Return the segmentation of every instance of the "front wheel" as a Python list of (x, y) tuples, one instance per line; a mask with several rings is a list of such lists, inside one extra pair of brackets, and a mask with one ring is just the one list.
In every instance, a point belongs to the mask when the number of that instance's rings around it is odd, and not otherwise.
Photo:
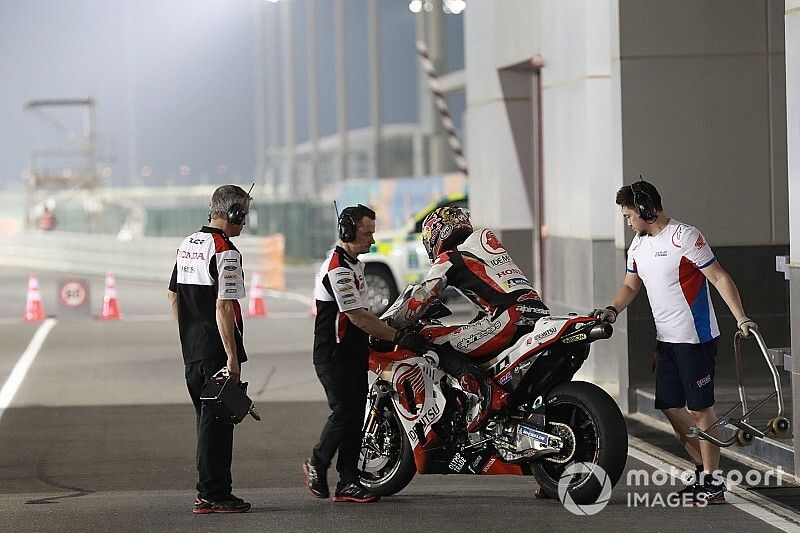
[[(575, 503), (582, 505), (596, 503), (602, 495), (608, 496), (611, 488), (619, 481), (625, 466), (628, 450), (628, 438), (626, 425), (619, 407), (605, 391), (591, 383), (576, 381), (557, 385), (546, 397), (546, 414), (548, 428), (561, 435), (565, 442), (565, 450), (561, 454), (544, 458), (531, 465), (531, 471), (542, 489), (552, 498), (559, 498), (559, 482), (566, 483), (566, 492)], [(567, 476), (561, 481), (566, 469), (573, 463), (588, 463), (592, 469), (595, 464), (605, 470), (610, 486), (606, 486), (602, 477), (594, 475), (590, 472), (583, 472), (578, 475)]]
[(391, 406), (378, 409), (375, 414), (376, 419), (372, 426), (372, 430), (365, 431), (361, 451), (359, 463), (361, 483), (375, 495), (384, 496), (395, 494), (407, 486), (416, 473), (416, 469), (412, 447), (404, 431), (397, 414)]

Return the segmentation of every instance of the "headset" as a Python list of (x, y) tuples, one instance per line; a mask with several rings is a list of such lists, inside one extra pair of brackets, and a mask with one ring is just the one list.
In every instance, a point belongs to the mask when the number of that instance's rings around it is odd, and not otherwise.
[[(248, 212), (244, 204), (237, 202), (232, 204), (228, 210), (226, 216), (228, 222), (235, 225), (242, 225)], [(254, 181), (246, 194), (249, 199), (250, 193), (254, 187)], [(211, 221), (211, 213), (209, 210), (208, 220)]]
[(338, 235), (340, 240), (344, 243), (354, 242), (357, 230), (356, 224), (352, 214), (355, 209), (354, 207), (346, 207), (340, 215), (335, 200), (334, 205), (337, 214), (338, 226)]
[(631, 183), (631, 190), (633, 194), (633, 200), (634, 206), (637, 210), (640, 217), (646, 222), (650, 223), (657, 219), (657, 215), (655, 205), (650, 195), (644, 190), (643, 185), (644, 181), (642, 176), (640, 174), (640, 181)]

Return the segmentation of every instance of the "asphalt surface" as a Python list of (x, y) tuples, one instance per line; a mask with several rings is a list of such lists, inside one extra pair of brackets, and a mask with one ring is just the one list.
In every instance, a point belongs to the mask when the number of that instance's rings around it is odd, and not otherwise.
[[(733, 505), (706, 507), (630, 506), (631, 494), (645, 492), (663, 498), (679, 486), (628, 486), (624, 475), (606, 508), (594, 516), (575, 516), (558, 501), (535, 500), (532, 495), (537, 483), (531, 478), (506, 476), (417, 476), (405, 491), (371, 505), (341, 504), (312, 499), (305, 491), (300, 465), (309, 452), (328, 413), (323, 392), (312, 370), (310, 351), (313, 323), (305, 296), (310, 294), (314, 270), (300, 267), (290, 271), (286, 295), (267, 295), (268, 317), (246, 320), (245, 335), (250, 361), (243, 367), (243, 379), (250, 382), (250, 393), (264, 419), (259, 423), (249, 419), (235, 428), (234, 492), (254, 504), (249, 514), (194, 516), (190, 510), (194, 495), (194, 413), (185, 389), (176, 326), (169, 318), (164, 285), (117, 279), (123, 321), (103, 322), (90, 319), (56, 322), (8, 406), (0, 415), (0, 529), (10, 531), (424, 531), (463, 531), (469, 528), (491, 531), (605, 530), (670, 531), (699, 527), (711, 531), (766, 531), (775, 529)], [(21, 323), (28, 272), (5, 269), (0, 274), (0, 296), (5, 304), (0, 314), (0, 387), (6, 381), (40, 325)], [(46, 311), (53, 292), (58, 274), (40, 273)], [(654, 471), (651, 465), (629, 456), (627, 468)], [(103, 280), (92, 279), (93, 299), (98, 310)], [(648, 430), (631, 426), (646, 438)]]

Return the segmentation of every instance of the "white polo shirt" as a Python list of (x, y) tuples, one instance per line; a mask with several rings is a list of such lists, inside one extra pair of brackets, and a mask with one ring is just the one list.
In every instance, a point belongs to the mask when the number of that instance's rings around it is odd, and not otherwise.
[(646, 288), (655, 321), (658, 340), (673, 343), (689, 343), (694, 344), (707, 342), (719, 336), (719, 330), (709, 291), (709, 283), (701, 270), (716, 261), (713, 252), (698, 229), (670, 218), (667, 226), (656, 236), (635, 236), (628, 251), (627, 271), (638, 275)]

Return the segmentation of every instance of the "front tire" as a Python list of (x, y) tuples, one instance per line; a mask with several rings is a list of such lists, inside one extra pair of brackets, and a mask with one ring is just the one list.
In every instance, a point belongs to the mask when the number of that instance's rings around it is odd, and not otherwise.
[[(591, 383), (576, 381), (557, 385), (546, 397), (546, 417), (549, 424), (554, 423), (568, 426), (574, 435), (573, 449), (568, 456), (545, 458), (531, 464), (531, 470), (542, 490), (552, 497), (558, 499), (559, 480), (569, 464), (583, 462), (600, 466), (606, 473), (613, 487), (619, 480), (626, 464), (628, 449), (628, 437), (626, 424), (619, 408), (612, 398), (604, 390)], [(567, 492), (573, 501), (580, 505), (595, 503), (601, 494), (602, 488), (594, 475), (588, 475), (570, 478)]]
[(412, 447), (396, 413), (391, 407), (383, 407), (379, 412), (375, 428), (372, 432), (365, 432), (359, 461), (360, 475), (360, 482), (374, 494), (380, 496), (386, 496), (398, 493), (408, 485), (416, 473), (416, 468)]

